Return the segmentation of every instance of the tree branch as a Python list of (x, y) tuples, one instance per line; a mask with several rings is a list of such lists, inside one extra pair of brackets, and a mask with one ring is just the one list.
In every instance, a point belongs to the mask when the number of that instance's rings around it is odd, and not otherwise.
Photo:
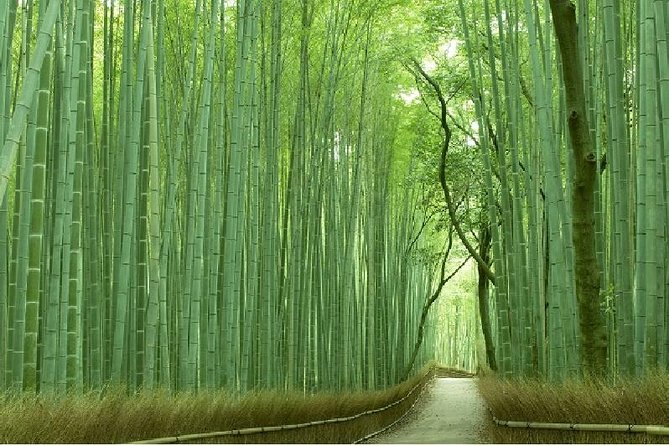
[(403, 374), (401, 381), (405, 381), (408, 377), (413, 367), (424, 336), (424, 328), (430, 308), (440, 295), (444, 285), (454, 277), (464, 266), (471, 257), (469, 256), (447, 277), (445, 277), (445, 264), (448, 257), (448, 251), (450, 251), (450, 242), (449, 244), (449, 248), (443, 257), (442, 264), (440, 281), (436, 289), (424, 304), (418, 329), (418, 337), (415, 344), (410, 361)]
[(481, 257), (468, 240), (460, 224), (457, 219), (455, 206), (446, 180), (446, 159), (452, 134), (446, 118), (448, 113), (445, 99), (439, 86), (422, 68), (414, 58), (413, 61), (414, 66), (421, 75), (433, 88), (440, 104), (441, 114), (440, 120), (441, 126), (444, 132), (444, 140), (442, 145), (442, 149), (439, 172), (439, 180), (442, 187), (450, 218), (453, 226), (458, 236), (472, 258), (474, 258), (493, 285), (496, 285), (496, 278), (489, 266)]

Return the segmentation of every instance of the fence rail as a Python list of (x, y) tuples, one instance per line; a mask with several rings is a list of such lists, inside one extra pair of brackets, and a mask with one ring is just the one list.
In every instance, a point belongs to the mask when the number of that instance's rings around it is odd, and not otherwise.
[[(420, 387), (424, 388), (431, 382), (435, 375), (435, 369), (433, 369), (426, 374), (424, 378), (409, 391), (405, 396), (398, 400), (383, 407), (359, 413), (351, 416), (334, 418), (301, 423), (274, 426), (243, 428), (217, 432), (190, 434), (175, 436), (157, 438), (133, 442), (130, 444), (173, 444), (229, 436), (235, 436), (257, 434), (298, 429), (350, 421), (387, 410), (403, 402), (413, 394)], [(363, 441), (382, 432), (394, 424), (394, 423), (384, 429), (357, 441)]]
[(614, 424), (599, 424), (577, 423), (561, 423), (541, 422), (519, 421), (510, 421), (500, 420), (493, 415), (493, 421), (499, 426), (515, 428), (548, 429), (559, 430), (582, 431), (613, 432), (645, 433), (651, 435), (665, 436), (669, 435), (669, 426), (655, 425)]

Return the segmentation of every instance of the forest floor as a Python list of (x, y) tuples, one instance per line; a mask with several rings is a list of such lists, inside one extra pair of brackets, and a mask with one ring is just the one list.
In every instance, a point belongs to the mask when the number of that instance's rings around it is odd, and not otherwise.
[(456, 443), (461, 444), (486, 443), (490, 442), (487, 431), (487, 414), (484, 403), (473, 378), (437, 378), (410, 412), (406, 418), (386, 432), (370, 439), (365, 443)]

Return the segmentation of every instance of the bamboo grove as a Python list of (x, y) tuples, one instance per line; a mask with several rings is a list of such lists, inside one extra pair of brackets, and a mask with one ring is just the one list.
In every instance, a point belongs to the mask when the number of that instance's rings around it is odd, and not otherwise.
[[(491, 232), (492, 275), (482, 272), (483, 280), (495, 279), (490, 300), (492, 333), (488, 360), (506, 375), (538, 375), (559, 379), (584, 373), (638, 376), (649, 370), (666, 370), (669, 365), (669, 274), (667, 232), (669, 228), (669, 90), (669, 3), (661, 0), (618, 1), (612, 0), (582, 1), (490, 0), (469, 3), (459, 0), (447, 18), (460, 27), (463, 64), (457, 65), (457, 58), (439, 62), (452, 73), (460, 69), (470, 77), (466, 91), (449, 95), (473, 101), (472, 119), (478, 124), (474, 132), (466, 120), (450, 114), (451, 124), (474, 135), (482, 173), (479, 181), (484, 215), (478, 237), (482, 244), (486, 230)], [(592, 186), (588, 186), (582, 171), (584, 164), (591, 171)], [(586, 266), (583, 259), (590, 243), (593, 251)], [(565, 31), (565, 17), (575, 26)], [(592, 227), (591, 237), (582, 237), (586, 228)], [(587, 151), (575, 150), (587, 143)], [(590, 201), (592, 214), (586, 212)]]
[[(430, 290), (434, 268), (410, 252), (418, 219), (415, 188), (403, 181), (403, 165), (394, 158), (400, 107), (380, 44), (383, 14), (388, 2), (297, 0), (177, 1), (24, 0), (0, 2), (0, 197), (0, 383), (7, 389), (47, 392), (83, 391), (117, 383), (132, 389), (165, 387), (175, 391), (225, 387), (232, 390), (381, 388), (398, 382), (407, 367), (423, 302)], [(435, 324), (430, 321), (415, 370), (432, 357)]]

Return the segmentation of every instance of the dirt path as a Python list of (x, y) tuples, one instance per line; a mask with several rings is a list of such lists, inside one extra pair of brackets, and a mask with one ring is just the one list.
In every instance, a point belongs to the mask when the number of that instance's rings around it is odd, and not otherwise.
[(438, 378), (432, 386), (423, 394), (422, 398), (402, 422), (385, 432), (369, 440), (368, 443), (456, 443), (460, 444), (483, 443), (489, 442), (484, 430), (485, 422), (485, 407), (472, 378)]

